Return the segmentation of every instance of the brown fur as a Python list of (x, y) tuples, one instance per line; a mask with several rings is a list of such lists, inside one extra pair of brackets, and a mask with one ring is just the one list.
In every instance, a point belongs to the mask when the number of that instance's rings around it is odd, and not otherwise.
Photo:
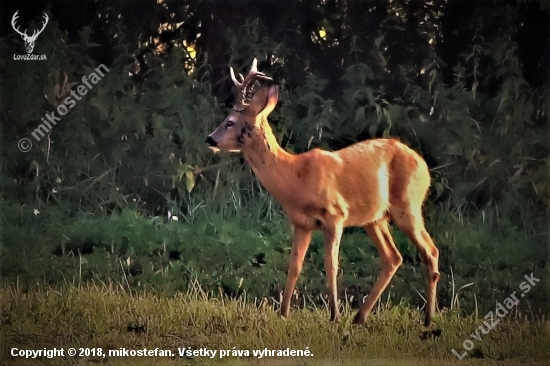
[[(430, 174), (426, 163), (417, 153), (399, 141), (392, 139), (376, 139), (360, 142), (335, 152), (315, 149), (296, 155), (284, 151), (277, 142), (267, 121), (267, 117), (276, 105), (278, 97), (278, 87), (263, 88), (257, 92), (250, 107), (240, 112), (233, 111), (226, 119), (207, 139), (211, 146), (221, 149), (241, 152), (259, 180), (281, 205), (292, 223), (294, 234), (288, 277), (281, 306), (281, 315), (289, 316), (290, 300), (308, 248), (313, 230), (322, 230), (325, 240), (325, 266), (330, 296), (331, 320), (337, 321), (340, 315), (337, 297), (336, 277), (338, 270), (338, 254), (343, 227), (363, 226), (373, 241), (382, 258), (382, 270), (369, 295), (355, 318), (354, 323), (363, 323), (402, 262), (402, 258), (393, 241), (389, 227), (389, 219), (405, 233), (419, 250), (427, 266), (428, 272), (428, 288), (425, 324), (429, 325), (436, 306), (436, 288), (439, 277), (438, 266), (438, 251), (425, 228), (422, 213), (422, 205), (430, 185)], [(227, 121), (234, 123), (228, 126)]]

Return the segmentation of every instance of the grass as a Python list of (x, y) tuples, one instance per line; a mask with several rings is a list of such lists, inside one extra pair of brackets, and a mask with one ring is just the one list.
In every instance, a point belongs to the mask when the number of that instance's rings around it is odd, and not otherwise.
[[(221, 364), (228, 365), (343, 365), (364, 364), (366, 360), (375, 365), (401, 365), (482, 364), (509, 365), (521, 363), (536, 364), (550, 357), (550, 342), (548, 338), (548, 323), (537, 319), (521, 320), (511, 313), (479, 341), (473, 340), (475, 348), (461, 362), (452, 354), (452, 348), (462, 353), (462, 344), (482, 321), (472, 316), (462, 317), (456, 311), (439, 314), (430, 328), (422, 327), (422, 313), (403, 305), (391, 306), (370, 317), (364, 326), (350, 326), (353, 312), (346, 304), (343, 309), (343, 321), (339, 324), (329, 323), (326, 308), (310, 308), (294, 309), (289, 319), (280, 319), (274, 310), (276, 302), (243, 297), (236, 299), (210, 297), (196, 284), (186, 293), (168, 297), (132, 290), (123, 284), (94, 282), (81, 285), (69, 284), (56, 288), (40, 286), (23, 291), (16, 285), (6, 285), (0, 288), (1, 332), (0, 359), (7, 360), (10, 365), (43, 365), (103, 363), (121, 365)], [(158, 348), (171, 350), (175, 357), (117, 357), (39, 358), (32, 360), (11, 357), (9, 353), (13, 347), (24, 349), (99, 347), (104, 350), (125, 348), (133, 350)], [(309, 350), (313, 357), (229, 357), (210, 359), (203, 357), (178, 357), (178, 347), (195, 349), (226, 350), (284, 349)]]

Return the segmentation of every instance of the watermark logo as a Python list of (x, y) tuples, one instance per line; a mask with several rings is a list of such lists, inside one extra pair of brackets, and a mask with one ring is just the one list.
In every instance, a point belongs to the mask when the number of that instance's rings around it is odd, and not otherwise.
[[(104, 64), (100, 64), (90, 75), (82, 77), (82, 84), (75, 88), (75, 90), (71, 87), (74, 85), (67, 85), (67, 78), (63, 84), (63, 96), (71, 94), (62, 100), (54, 112), (45, 114), (45, 118), (41, 118), (42, 122), (31, 134), (37, 143), (51, 131), (51, 129), (62, 119), (56, 115), (56, 111), (59, 116), (65, 116), (76, 104), (79, 101), (86, 95), (88, 91), (104, 77), (106, 73), (110, 71)], [(18, 147), (21, 152), (29, 152), (32, 148), (32, 141), (28, 138), (22, 138), (18, 143)]]
[[(516, 296), (516, 290), (511, 295), (502, 301), (497, 303), (494, 314), (491, 310), (483, 318), (490, 321), (490, 324), (485, 321), (469, 336), (480, 343), (482, 340), (482, 334), (485, 335), (495, 328), (502, 318), (506, 316), (512, 308), (518, 304), (519, 300)], [(518, 285), (521, 291), (520, 296), (524, 297), (540, 279), (534, 277), (532, 273), (523, 277), (527, 280)], [(452, 353), (461, 361), (474, 347), (474, 342), (467, 338), (463, 343), (464, 352), (460, 353), (454, 349), (452, 349)], [(497, 317), (493, 317), (495, 313)]]
[(46, 55), (36, 55), (32, 54), (35, 44), (37, 38), (42, 32), (48, 23), (49, 19), (46, 13), (44, 16), (44, 21), (41, 30), (34, 30), (32, 35), (30, 37), (27, 33), (27, 30), (21, 32), (16, 24), (16, 21), (18, 17), (18, 9), (12, 17), (11, 24), (13, 28), (22, 38), (24, 42), (27, 55), (18, 55), (14, 54), (14, 60), (46, 60)]

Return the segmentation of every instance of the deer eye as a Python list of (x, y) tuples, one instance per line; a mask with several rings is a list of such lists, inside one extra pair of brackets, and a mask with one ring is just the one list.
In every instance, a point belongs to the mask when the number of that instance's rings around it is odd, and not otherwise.
[(227, 120), (226, 125), (226, 127), (232, 127), (235, 123), (235, 122), (231, 120)]

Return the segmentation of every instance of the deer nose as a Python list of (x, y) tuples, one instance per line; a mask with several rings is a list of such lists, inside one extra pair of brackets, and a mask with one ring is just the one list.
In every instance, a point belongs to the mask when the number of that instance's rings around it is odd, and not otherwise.
[(208, 145), (212, 147), (216, 147), (218, 145), (216, 141), (209, 135), (206, 139), (205, 141)]

